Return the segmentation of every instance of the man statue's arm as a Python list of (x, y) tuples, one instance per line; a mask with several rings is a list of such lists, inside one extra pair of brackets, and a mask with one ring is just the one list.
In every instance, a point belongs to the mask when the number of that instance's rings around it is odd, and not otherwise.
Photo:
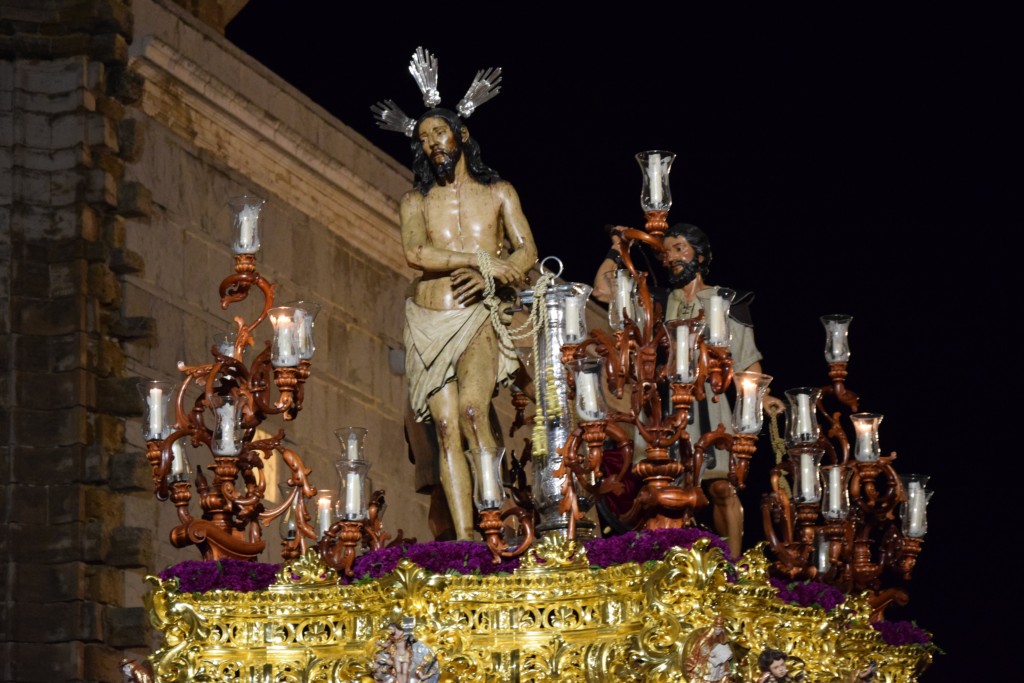
[(519, 272), (520, 279), (524, 279), (525, 275), (536, 262), (538, 257), (537, 248), (529, 224), (523, 213), (518, 195), (512, 185), (503, 181), (500, 190), (502, 220), (505, 226), (506, 236), (509, 241), (511, 252), (507, 262)]
[(449, 272), (462, 267), (478, 267), (478, 260), (475, 254), (455, 251), (439, 248), (430, 244), (428, 240), (423, 211), (423, 196), (413, 189), (402, 198), (400, 206), (400, 215), (403, 246), (407, 262), (410, 267), (425, 272)]

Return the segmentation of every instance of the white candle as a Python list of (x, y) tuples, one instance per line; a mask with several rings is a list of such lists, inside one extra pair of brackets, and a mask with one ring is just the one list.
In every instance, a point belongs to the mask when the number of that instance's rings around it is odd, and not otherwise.
[(564, 334), (567, 341), (575, 341), (579, 339), (580, 317), (580, 300), (574, 296), (570, 296), (565, 299)]
[(154, 387), (149, 390), (148, 398), (149, 414), (149, 424), (147, 437), (151, 439), (156, 439), (162, 436), (164, 418), (163, 415), (163, 405), (162, 388)]
[(689, 377), (689, 365), (690, 337), (688, 325), (678, 325), (676, 328), (676, 374), (682, 377), (683, 381), (688, 381)]
[(358, 446), (359, 440), (355, 432), (353, 432), (348, 435), (346, 446), (346, 453), (348, 460), (359, 460)]
[(616, 291), (616, 313), (621, 315), (625, 309), (625, 316), (632, 320), (635, 317), (633, 307), (632, 295), (633, 281), (629, 271), (620, 269), (617, 273), (618, 285)]
[(915, 481), (910, 481), (908, 489), (909, 507), (909, 534), (916, 537), (922, 533), (923, 528), (926, 500), (924, 492), (919, 483)]
[(801, 493), (804, 502), (813, 502), (816, 498), (815, 494), (816, 470), (813, 456), (805, 453), (800, 455)]
[(662, 178), (660, 160), (660, 155), (654, 154), (649, 157), (648, 162), (648, 171), (650, 195), (650, 201), (653, 206), (660, 205), (662, 200)]
[(800, 438), (810, 437), (813, 433), (811, 422), (810, 397), (808, 394), (798, 394), (797, 397), (796, 436)]
[(714, 295), (709, 298), (709, 304), (708, 319), (710, 342), (714, 345), (719, 345), (726, 341), (725, 336), (725, 322), (723, 308), (723, 300), (719, 295)]
[(252, 248), (255, 234), (256, 220), (258, 216), (258, 208), (250, 206), (244, 206), (239, 213), (239, 246), (244, 249)]
[(331, 500), (329, 496), (323, 496), (318, 499), (318, 532), (321, 537), (329, 530), (332, 524), (331, 509)]
[(362, 505), (362, 482), (358, 472), (354, 471), (350, 471), (346, 473), (346, 489), (344, 507), (346, 515), (350, 517), (360, 517)]
[(302, 309), (297, 309), (295, 315), (297, 342), (297, 346), (300, 354), (305, 353), (308, 342), (307, 317)]
[(187, 474), (187, 467), (185, 459), (183, 447), (180, 440), (175, 440), (172, 444), (171, 448), (173, 456), (169, 475), (172, 481), (179, 481), (185, 478)]
[(744, 431), (751, 430), (760, 429), (760, 408), (757, 401), (758, 396), (757, 385), (754, 381), (744, 378), (741, 383), (742, 385), (742, 398), (740, 418), (741, 427)]
[(872, 437), (873, 430), (870, 420), (858, 421), (854, 423), (857, 438), (855, 458), (860, 461), (873, 461), (877, 459), (876, 455), (873, 448)]
[(220, 428), (220, 437), (217, 443), (212, 450), (217, 455), (234, 455), (238, 453), (234, 443), (235, 437), (235, 407), (230, 403), (225, 403), (214, 411), (218, 416), (218, 424)]
[(481, 449), (479, 452), (479, 473), (481, 480), (480, 485), (482, 502), (489, 505), (501, 501), (503, 497), (500, 493), (499, 483), (496, 479), (495, 464), (495, 456), (494, 452), (488, 449)]
[(817, 548), (817, 568), (819, 573), (824, 574), (831, 568), (831, 564), (829, 556), (830, 544), (828, 539), (822, 539), (818, 541)]
[(591, 373), (579, 373), (577, 377), (578, 390), (581, 397), (583, 415), (580, 416), (585, 419), (597, 419), (598, 408), (597, 393), (597, 382), (598, 376)]
[(222, 355), (231, 357), (234, 353), (235, 338), (235, 334), (228, 334), (218, 345), (218, 350)]
[(830, 513), (838, 514), (842, 510), (841, 499), (842, 470), (837, 466), (834, 466), (829, 472), (829, 478), (828, 509)]
[(833, 357), (838, 358), (845, 356), (846, 352), (846, 341), (844, 332), (838, 325), (831, 330), (832, 346), (832, 353)]
[(294, 325), (291, 319), (281, 317), (279, 320), (276, 330), (278, 337), (278, 342), (277, 365), (284, 366), (292, 366), (298, 363), (292, 340)]

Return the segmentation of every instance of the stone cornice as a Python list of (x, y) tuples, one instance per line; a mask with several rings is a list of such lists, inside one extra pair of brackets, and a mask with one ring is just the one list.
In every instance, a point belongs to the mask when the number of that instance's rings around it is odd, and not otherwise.
[[(156, 36), (144, 36), (133, 49), (132, 68), (146, 79), (141, 106), (146, 115), (171, 129), (202, 150), (208, 151), (223, 163), (280, 197), (283, 201), (321, 223), (381, 265), (411, 279), (415, 272), (406, 264), (398, 223), (398, 202), (362, 178), (337, 159), (324, 152), (325, 145), (289, 125)], [(325, 125), (323, 130), (307, 131), (315, 136), (342, 133)]]

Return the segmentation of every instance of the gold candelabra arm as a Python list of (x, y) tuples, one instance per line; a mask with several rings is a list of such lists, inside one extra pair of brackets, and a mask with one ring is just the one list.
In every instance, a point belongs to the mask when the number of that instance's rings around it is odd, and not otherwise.
[(661, 210), (659, 211), (645, 211), (645, 229), (649, 232), (652, 237), (661, 238), (664, 233), (668, 228), (668, 224), (667, 219), (668, 211)]
[(252, 287), (257, 287), (264, 295), (264, 304), (262, 312), (251, 324), (242, 326), (238, 336), (242, 342), (267, 316), (274, 303), (276, 285), (266, 281), (255, 269), (253, 255), (236, 255), (235, 274), (226, 277), (219, 286), (219, 292), (221, 299), (221, 307), (224, 311), (231, 305), (246, 299)]
[(788, 578), (795, 578), (803, 573), (806, 560), (809, 554), (797, 537), (794, 516), (794, 508), (786, 489), (782, 484), (784, 475), (788, 468), (786, 462), (773, 467), (770, 474), (771, 492), (763, 496), (761, 501), (762, 521), (766, 539), (776, 559), (774, 565), (777, 571)]
[(850, 409), (851, 413), (859, 411), (859, 398), (857, 394), (847, 388), (845, 382), (847, 375), (847, 362), (833, 362), (829, 364), (829, 377), (832, 383), (822, 388), (822, 395), (830, 394)]
[(351, 578), (353, 574), (352, 567), (356, 557), (356, 548), (364, 536), (367, 520), (352, 521), (348, 520), (343, 520), (334, 523), (314, 547), (325, 564)]
[[(701, 362), (707, 369), (706, 381), (710, 385), (714, 395), (711, 400), (717, 401), (719, 396), (727, 390), (733, 381), (733, 362), (728, 346), (716, 346), (708, 345), (701, 341)], [(697, 397), (703, 399), (703, 395)]]
[(575, 538), (577, 521), (585, 515), (580, 511), (576, 491), (576, 484), (577, 476), (583, 476), (583, 467), (578, 455), (578, 450), (583, 439), (583, 430), (582, 426), (577, 426), (569, 435), (566, 442), (558, 451), (562, 457), (560, 467), (552, 473), (553, 477), (563, 479), (561, 488), (562, 498), (559, 504), (559, 510), (561, 514), (566, 514), (568, 521), (567, 536), (571, 539)]
[(510, 426), (508, 434), (509, 438), (512, 438), (518, 430), (526, 424), (525, 408), (531, 403), (528, 395), (523, 391), (513, 391), (511, 395), (511, 400), (514, 410), (514, 418)]
[[(495, 509), (480, 511), (479, 527), (484, 537), (485, 542), (492, 554), (492, 560), (494, 564), (499, 564), (503, 558), (515, 557), (524, 553), (532, 544), (535, 538), (535, 530), (532, 513), (519, 507), (512, 507), (503, 511)], [(503, 532), (505, 527), (505, 521), (510, 517), (516, 517), (523, 532), (523, 538), (517, 547), (510, 548), (504, 538)]]
[(367, 522), (364, 526), (364, 545), (372, 550), (381, 549), (392, 535), (383, 528), (383, 514), (386, 507), (385, 494), (384, 490), (376, 490), (372, 493), (368, 507), (368, 513)]

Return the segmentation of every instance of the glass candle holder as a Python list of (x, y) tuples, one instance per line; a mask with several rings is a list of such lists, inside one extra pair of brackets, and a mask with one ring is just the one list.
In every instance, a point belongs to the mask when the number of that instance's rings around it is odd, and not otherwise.
[(847, 518), (849, 514), (849, 484), (852, 473), (852, 469), (846, 466), (838, 465), (829, 465), (820, 467), (823, 486), (822, 501), (822, 514), (827, 519), (834, 520)]
[(927, 532), (927, 523), (926, 508), (934, 492), (926, 489), (929, 476), (918, 474), (907, 474), (902, 477), (907, 500), (901, 505), (902, 529), (906, 536), (919, 538), (924, 536)]
[(817, 503), (821, 498), (821, 488), (818, 473), (819, 464), (824, 452), (821, 447), (811, 446), (799, 446), (788, 450), (793, 467), (794, 480), (793, 485), (793, 500), (798, 503)]
[(271, 356), (271, 363), (275, 368), (290, 367), (295, 367), (299, 365), (299, 345), (297, 313), (295, 308), (288, 306), (271, 308), (268, 314), (274, 331), (274, 335)]
[(879, 426), (883, 418), (881, 414), (864, 412), (852, 414), (850, 418), (854, 426), (856, 436), (854, 453), (856, 461), (865, 462), (878, 461), (881, 454), (879, 442)]
[(504, 448), (487, 448), (471, 449), (465, 452), (473, 477), (473, 492), (474, 502), (478, 510), (495, 510), (501, 508), (505, 500), (505, 491), (502, 482), (501, 464), (504, 454)]
[(243, 416), (243, 408), (247, 400), (247, 396), (227, 394), (229, 395), (216, 395), (211, 398), (211, 404), (216, 420), (211, 446), (213, 454), (219, 456), (234, 456), (240, 453), (243, 440), (243, 430), (239, 427)]
[(568, 364), (574, 374), (576, 389), (576, 397), (575, 404), (578, 420), (585, 422), (590, 422), (604, 419), (607, 415), (607, 404), (601, 390), (601, 370), (604, 363), (602, 358), (589, 357), (575, 360)]
[(343, 459), (353, 461), (361, 461), (366, 459), (364, 456), (364, 446), (365, 438), (368, 432), (367, 428), (361, 427), (346, 426), (335, 430), (335, 435), (342, 447)]
[(316, 349), (313, 335), (315, 324), (315, 320), (321, 308), (319, 304), (309, 301), (300, 301), (288, 302), (285, 306), (294, 309), (296, 351), (300, 360), (311, 360)]
[(568, 283), (567, 291), (563, 301), (562, 314), (564, 336), (563, 341), (570, 344), (577, 344), (582, 342), (587, 338), (588, 330), (586, 319), (586, 305), (593, 288), (583, 283)]
[(614, 329), (623, 329), (626, 319), (634, 320), (636, 316), (635, 310), (636, 284), (630, 272), (625, 269), (619, 269), (605, 274), (609, 282), (609, 287), (612, 293), (608, 311), (609, 325)]
[(734, 374), (734, 384), (737, 393), (736, 404), (733, 411), (733, 426), (735, 434), (742, 434), (755, 435), (760, 433), (763, 423), (763, 400), (769, 385), (773, 378), (767, 374), (752, 372), (739, 372)]
[(144, 438), (148, 441), (156, 441), (165, 438), (169, 433), (171, 409), (171, 402), (173, 386), (171, 382), (159, 380), (141, 381), (138, 386), (141, 395), (145, 403), (145, 413), (143, 427)]
[(244, 195), (229, 201), (228, 205), (233, 215), (234, 236), (232, 246), (233, 253), (237, 255), (246, 254), (256, 254), (260, 248), (260, 239), (259, 220), (261, 211), (265, 203), (265, 199), (252, 195)]
[(670, 333), (671, 345), (671, 355), (669, 361), (673, 371), (670, 376), (670, 382), (685, 384), (693, 384), (696, 380), (699, 364), (700, 340), (705, 331), (706, 324), (704, 320), (696, 319), (685, 320), (677, 319), (665, 322)]
[(167, 475), (167, 482), (170, 484), (190, 480), (192, 475), (192, 468), (186, 452), (183, 439), (176, 439), (171, 445), (172, 459), (170, 469)]
[(213, 335), (210, 340), (210, 346), (214, 349), (221, 355), (229, 357), (234, 357), (236, 338), (236, 331), (232, 330), (227, 332)]
[(351, 460), (346, 457), (334, 463), (339, 477), (339, 488), (337, 506), (337, 514), (340, 519), (348, 521), (355, 521), (367, 519), (368, 514), (368, 506), (370, 497), (368, 472), (371, 464), (363, 460)]
[(849, 361), (851, 353), (848, 344), (848, 329), (853, 316), (841, 314), (829, 314), (820, 318), (826, 332), (825, 353), (825, 358), (828, 363), (843, 362)]
[(658, 150), (640, 152), (635, 157), (643, 172), (643, 182), (641, 194), (641, 207), (644, 212), (653, 211), (668, 211), (672, 205), (669, 177), (672, 164), (675, 158), (675, 154), (670, 152)]
[[(290, 541), (296, 538), (298, 531), (294, 508), (291, 503), (281, 517), (279, 524), (279, 532), (282, 540), (286, 541)], [(287, 499), (291, 494), (292, 488), (286, 484), (278, 484), (282, 500)]]
[(816, 417), (817, 403), (821, 393), (820, 389), (813, 387), (798, 387), (784, 391), (788, 404), (786, 413), (787, 419), (787, 444), (792, 445), (814, 443), (818, 441), (820, 434), (820, 428)]
[(708, 344), (712, 346), (725, 347), (729, 346), (731, 335), (729, 327), (729, 311), (736, 294), (735, 290), (721, 287), (704, 289), (697, 293), (697, 297), (704, 312), (704, 318), (706, 322), (705, 335)]

